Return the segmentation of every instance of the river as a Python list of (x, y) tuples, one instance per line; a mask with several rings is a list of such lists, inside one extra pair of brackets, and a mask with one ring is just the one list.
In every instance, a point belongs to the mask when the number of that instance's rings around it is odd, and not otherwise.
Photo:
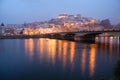
[(98, 80), (104, 77), (109, 79), (113, 77), (112, 71), (116, 63), (120, 58), (120, 38), (118, 37), (96, 37), (95, 43), (86, 43), (71, 41), (52, 39), (45, 38), (33, 39), (1, 39), (0, 42), (0, 80)]

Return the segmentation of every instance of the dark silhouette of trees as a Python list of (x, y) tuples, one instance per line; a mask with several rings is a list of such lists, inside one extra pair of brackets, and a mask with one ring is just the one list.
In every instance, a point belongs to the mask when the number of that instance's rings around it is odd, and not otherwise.
[(1, 23), (1, 26), (5, 26), (4, 23)]

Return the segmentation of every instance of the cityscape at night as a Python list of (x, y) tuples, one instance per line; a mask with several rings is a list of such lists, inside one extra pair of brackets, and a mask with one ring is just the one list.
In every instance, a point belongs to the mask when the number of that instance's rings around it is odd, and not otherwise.
[(62, 0), (56, 1), (58, 0), (50, 0), (52, 1), (44, 0), (1, 0), (0, 3), (0, 80), (120, 80), (120, 9), (119, 0), (81, 0), (77, 1), (67, 0), (66, 1)]
[(0, 30), (1, 35), (22, 35), (20, 34), (27, 35), (34, 35), (45, 34), (52, 33), (67, 32), (72, 32), (87, 31), (100, 31), (115, 30), (120, 30), (120, 26), (119, 24), (117, 25), (112, 25), (109, 20), (109, 19), (102, 20), (102, 21), (94, 19), (95, 18), (90, 18), (84, 17), (79, 14), (75, 15), (71, 15), (64, 13), (65, 14), (61, 14), (56, 17), (58, 18), (54, 18), (47, 21), (41, 22), (26, 23), (20, 24), (7, 24), (5, 27), (4, 23), (1, 23)]

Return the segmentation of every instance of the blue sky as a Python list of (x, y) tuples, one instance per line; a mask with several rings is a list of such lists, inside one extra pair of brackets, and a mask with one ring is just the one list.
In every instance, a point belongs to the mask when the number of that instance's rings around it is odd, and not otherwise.
[(20, 24), (25, 22), (29, 22), (42, 21), (48, 20), (55, 17), (59, 14), (63, 13), (74, 14), (80, 14), (85, 17), (91, 17), (102, 20), (103, 19), (109, 18), (113, 24), (120, 22), (120, 0), (0, 0), (0, 22), (3, 22), (7, 24)]

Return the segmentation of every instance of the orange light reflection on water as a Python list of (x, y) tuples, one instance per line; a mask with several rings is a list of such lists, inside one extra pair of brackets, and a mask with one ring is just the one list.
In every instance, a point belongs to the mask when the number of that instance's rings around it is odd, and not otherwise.
[(87, 52), (86, 45), (84, 45), (84, 49), (82, 51), (82, 56), (81, 61), (82, 67), (81, 65), (82, 74), (84, 74), (86, 66), (86, 54)]
[(74, 66), (74, 62), (75, 50), (75, 42), (70, 42), (70, 58), (71, 68), (72, 70)]
[(66, 66), (66, 62), (68, 50), (68, 43), (69, 42), (65, 41), (63, 43), (63, 68), (67, 67)]
[(48, 39), (46, 39), (45, 46), (46, 48), (45, 49), (47, 54), (45, 55), (47, 55), (46, 58), (48, 63), (50, 63), (51, 57), (51, 47), (52, 49), (51, 45), (51, 41)]
[[(120, 49), (120, 37), (117, 37), (117, 53), (119, 53)], [(117, 54), (118, 56), (120, 55), (118, 54)]]
[[(73, 69), (74, 65), (75, 49), (75, 42), (68, 41), (64, 41), (60, 40), (50, 39), (41, 38), (37, 40), (34, 41), (34, 39), (26, 39), (25, 42), (25, 46), (26, 56), (27, 54), (31, 61), (34, 57), (34, 54), (39, 56), (35, 57), (38, 58), (40, 60), (40, 64), (41, 63), (45, 61), (47, 61), (48, 65), (49, 64), (55, 65), (56, 63), (56, 59), (59, 59), (61, 62), (64, 70), (66, 67), (66, 63), (69, 62), (70, 62), (71, 67), (71, 71)], [(35, 54), (34, 51), (34, 47), (36, 47), (35, 49), (39, 52)], [(35, 45), (35, 41), (38, 43), (36, 44)]]
[(96, 58), (96, 44), (91, 44), (90, 47), (91, 49), (90, 50), (89, 63), (89, 69), (90, 71), (89, 70), (90, 73), (91, 78), (93, 76), (95, 71), (95, 67), (96, 63), (95, 64)]
[(112, 55), (113, 43), (113, 37), (110, 37), (109, 40), (109, 45), (110, 43), (109, 49), (110, 57), (109, 57), (111, 61)]
[(63, 45), (62, 47), (63, 44), (61, 40), (59, 40), (58, 43), (58, 56), (60, 61), (62, 58), (62, 53)]
[(51, 40), (51, 52), (52, 64), (54, 65), (55, 64), (56, 52), (56, 40), (52, 39), (54, 40)]
[(26, 39), (25, 42), (25, 49), (26, 55), (28, 55), (31, 61), (33, 59), (34, 51), (34, 43), (33, 39)]
[(42, 38), (38, 40), (39, 45), (38, 43), (38, 48), (40, 55), (39, 53), (40, 61), (41, 63), (44, 57), (44, 39)]
[(53, 66), (55, 64), (56, 52), (56, 40), (52, 39), (45, 39), (43, 38), (39, 39), (39, 43), (38, 41), (39, 45), (38, 48), (39, 46), (39, 52), (40, 60), (41, 62), (46, 59), (48, 63), (52, 62)]

